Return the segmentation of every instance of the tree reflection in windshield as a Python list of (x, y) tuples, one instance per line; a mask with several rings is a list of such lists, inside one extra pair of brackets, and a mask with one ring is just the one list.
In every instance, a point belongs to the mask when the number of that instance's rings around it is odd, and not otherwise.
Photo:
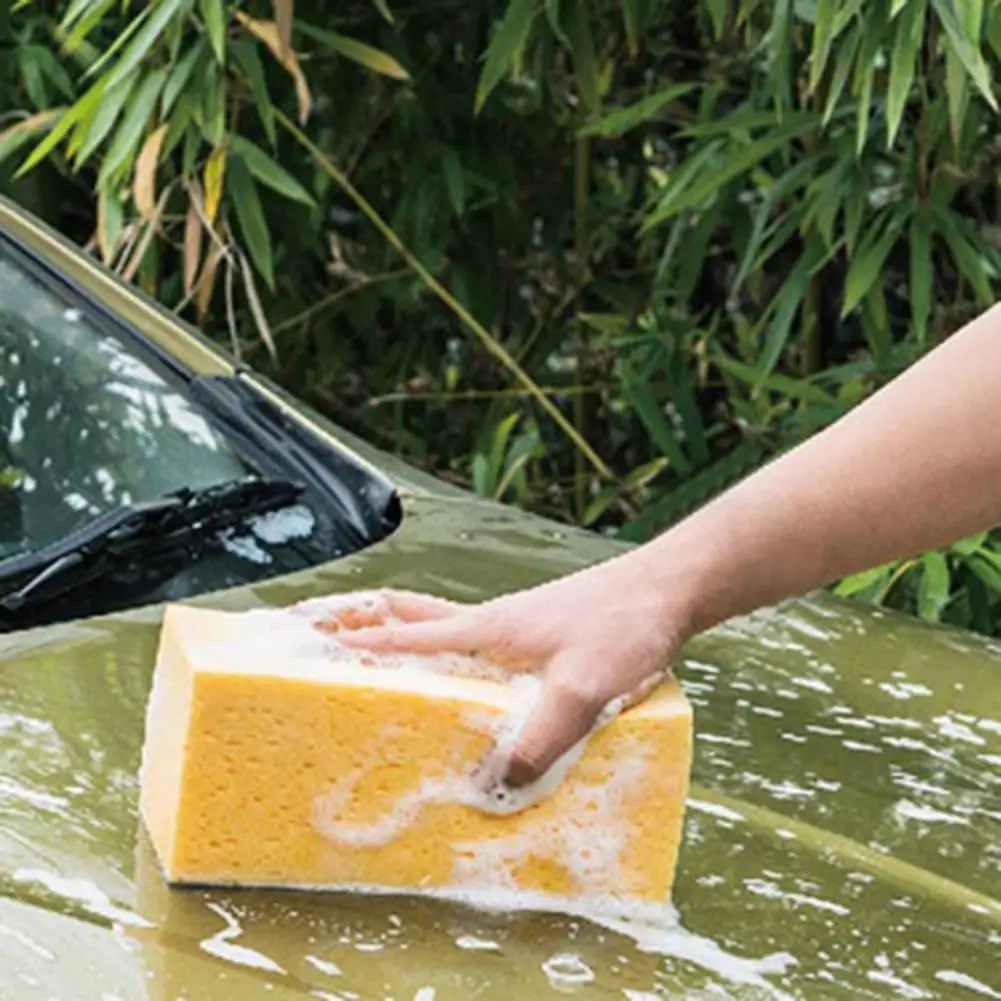
[(45, 546), (98, 515), (121, 505), (158, 496), (183, 486), (198, 488), (245, 475), (247, 468), (184, 395), (120, 340), (85, 315), (77, 304), (51, 290), (28, 271), (11, 252), (0, 246), (0, 557)]

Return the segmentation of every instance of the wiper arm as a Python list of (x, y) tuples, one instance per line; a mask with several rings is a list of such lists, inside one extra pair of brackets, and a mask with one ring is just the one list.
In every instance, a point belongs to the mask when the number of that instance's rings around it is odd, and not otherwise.
[(49, 600), (71, 588), (127, 567), (130, 563), (186, 547), (199, 538), (246, 523), (250, 517), (291, 506), (305, 489), (304, 485), (285, 480), (248, 477), (196, 490), (184, 488), (151, 500), (121, 507), (105, 514), (42, 550), (0, 561), (0, 590), (5, 583), (14, 585), (0, 600), (0, 613), (11, 614)]

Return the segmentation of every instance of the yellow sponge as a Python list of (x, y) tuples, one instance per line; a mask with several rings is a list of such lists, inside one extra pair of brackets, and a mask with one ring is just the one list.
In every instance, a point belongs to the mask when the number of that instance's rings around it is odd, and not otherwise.
[(222, 612), (172, 605), (166, 609), (149, 705), (141, 774), (140, 815), (167, 881), (172, 883), (436, 893), (455, 897), (507, 890), (581, 902), (668, 904), (676, 868), (692, 752), (692, 709), (673, 678), (646, 701), (616, 716), (566, 759), (546, 793), (515, 813), (498, 813), (475, 790), (469, 778), (492, 745), (524, 715), (534, 678), (513, 680), (461, 659), (402, 657), (391, 660), (350, 652), (336, 641), (337, 630), (385, 620), (377, 595), (353, 595), (310, 602), (289, 609)]

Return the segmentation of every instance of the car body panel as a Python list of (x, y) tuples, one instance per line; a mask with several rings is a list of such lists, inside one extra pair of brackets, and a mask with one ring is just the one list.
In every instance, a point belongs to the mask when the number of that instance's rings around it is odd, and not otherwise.
[[(1001, 645), (821, 594), (722, 625), (691, 642), (676, 667), (697, 712), (693, 780), (675, 896), (680, 924), (674, 929), (621, 928), (568, 915), (486, 912), (421, 898), (167, 888), (137, 820), (138, 772), (145, 711), (162, 609), (156, 606), (0, 636), (0, 998), (144, 1001), (301, 1001), (306, 998), (417, 1001), (518, 1001), (566, 996), (637, 1001), (665, 998), (1001, 997)], [(399, 487), (403, 520), (393, 535), (356, 554), (287, 577), (191, 599), (190, 603), (230, 609), (285, 605), (316, 595), (377, 587), (422, 589), (460, 600), (478, 600), (555, 577), (622, 551), (619, 543), (472, 497), (432, 479), (344, 432), (253, 373), (241, 373), (337, 447), (349, 450)], [(142, 305), (123, 306), (105, 277), (26, 220), (19, 224), (37, 251), (89, 284), (180, 359), (213, 368), (216, 349), (202, 353), (188, 329)]]

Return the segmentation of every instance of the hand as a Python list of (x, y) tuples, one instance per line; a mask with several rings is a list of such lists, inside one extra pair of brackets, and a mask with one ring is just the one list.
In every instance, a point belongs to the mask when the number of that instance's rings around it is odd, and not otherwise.
[(515, 672), (541, 672), (542, 695), (502, 768), (503, 782), (513, 789), (535, 782), (565, 753), (589, 733), (610, 701), (622, 698), (630, 705), (646, 697), (664, 677), (685, 633), (680, 623), (654, 589), (645, 590), (636, 578), (636, 569), (620, 558), (540, 586), (474, 605), (464, 605), (421, 594), (389, 590), (382, 594), (393, 616), (403, 623), (340, 632), (337, 640), (353, 648), (376, 652), (453, 653), (471, 655)]

